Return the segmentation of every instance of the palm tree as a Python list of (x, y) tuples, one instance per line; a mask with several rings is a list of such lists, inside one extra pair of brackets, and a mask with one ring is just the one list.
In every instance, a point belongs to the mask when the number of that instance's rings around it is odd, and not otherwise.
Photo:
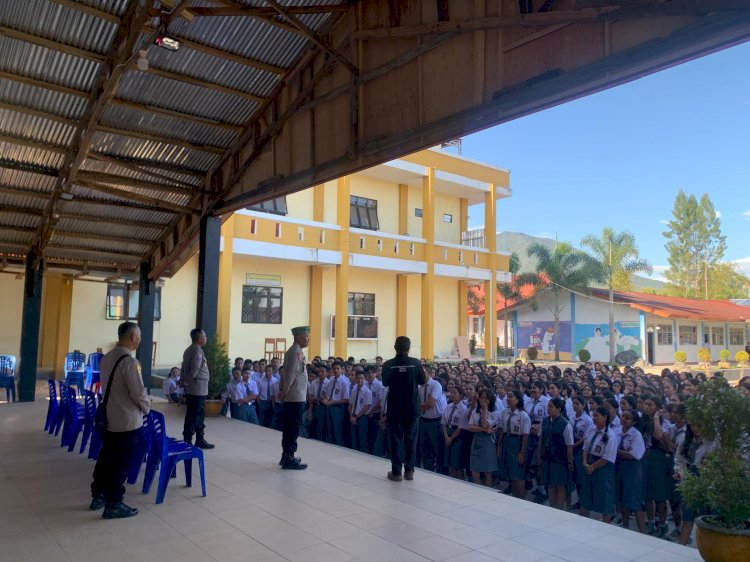
[(587, 292), (592, 282), (604, 280), (603, 272), (599, 263), (586, 253), (575, 249), (568, 243), (556, 243), (554, 250), (550, 250), (547, 246), (537, 243), (532, 243), (527, 250), (528, 256), (537, 258), (536, 272), (523, 275), (525, 281), (529, 281), (538, 287), (546, 287), (553, 295), (553, 306), (552, 311), (555, 324), (555, 362), (560, 360), (559, 354), (560, 314), (565, 307), (561, 298), (563, 292), (571, 291), (576, 292)]
[(519, 279), (517, 275), (521, 265), (519, 256), (514, 252), (510, 255), (509, 264), (509, 272), (511, 275), (511, 281), (506, 283), (497, 283), (497, 292), (499, 300), (502, 302), (504, 327), (504, 349), (508, 350), (508, 327), (507, 310), (509, 303), (521, 301), (522, 295), (520, 289), (523, 284), (519, 284)]
[(594, 258), (599, 262), (604, 273), (609, 292), (609, 332), (610, 364), (614, 363), (616, 353), (614, 326), (614, 309), (613, 294), (617, 278), (627, 277), (628, 281), (633, 273), (642, 272), (650, 274), (653, 269), (648, 261), (639, 257), (639, 252), (632, 233), (625, 231), (617, 233), (612, 228), (604, 227), (600, 238), (590, 235), (582, 239), (581, 246), (589, 249)]

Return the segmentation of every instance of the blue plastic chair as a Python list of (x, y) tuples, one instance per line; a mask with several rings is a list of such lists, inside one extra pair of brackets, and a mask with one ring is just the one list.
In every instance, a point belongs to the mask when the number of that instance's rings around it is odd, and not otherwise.
[(149, 414), (143, 415), (143, 425), (140, 433), (139, 440), (132, 458), (132, 463), (128, 475), (127, 482), (132, 485), (136, 483), (142, 466), (149, 454), (151, 449), (151, 418)]
[(14, 355), (0, 355), (0, 388), (6, 388), (6, 402), (16, 401), (16, 383), (15, 379), (16, 359)]
[(68, 452), (72, 452), (75, 448), (78, 437), (83, 427), (85, 416), (85, 412), (78, 402), (75, 389), (70, 385), (67, 390), (68, 392), (68, 412), (63, 430), (63, 435), (61, 441), (61, 446), (68, 446)]
[(84, 417), (82, 429), (82, 439), (79, 454), (83, 454), (93, 432), (95, 412), (96, 412), (96, 401), (95, 394), (89, 390), (85, 390)]
[(54, 435), (58, 436), (62, 427), (64, 435), (64, 427), (67, 416), (68, 408), (68, 388), (64, 383), (64, 381), (58, 381), (59, 385), (59, 405), (54, 425)]
[(186, 484), (187, 488), (192, 486), (192, 460), (197, 459), (199, 464), (202, 496), (206, 497), (205, 473), (203, 451), (198, 448), (183, 442), (169, 439), (166, 434), (164, 414), (151, 410), (150, 415), (151, 437), (151, 450), (148, 456), (142, 491), (147, 495), (153, 482), (157, 468), (159, 468), (159, 479), (156, 500), (156, 504), (161, 504), (164, 500), (169, 481), (175, 471), (178, 462), (184, 462)]
[(82, 395), (85, 388), (84, 383), (86, 372), (85, 366), (86, 360), (86, 355), (81, 352), (74, 351), (66, 354), (65, 359), (65, 381), (66, 385), (70, 386), (74, 385), (78, 387), (78, 393)]
[(86, 369), (86, 388), (93, 391), (98, 390), (100, 383), (100, 373), (99, 366), (104, 353), (98, 352), (93, 353), (89, 354)]
[(49, 402), (47, 414), (45, 422), (44, 430), (51, 434), (53, 433), (58, 414), (59, 406), (57, 395), (55, 378), (48, 379), (49, 395)]

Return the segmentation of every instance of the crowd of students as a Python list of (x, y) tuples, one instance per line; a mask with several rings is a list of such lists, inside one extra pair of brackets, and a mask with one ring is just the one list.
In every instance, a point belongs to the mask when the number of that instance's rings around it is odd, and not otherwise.
[[(660, 375), (646, 374), (639, 367), (619, 369), (598, 363), (581, 364), (577, 369), (542, 368), (520, 361), (507, 368), (468, 363), (429, 365), (422, 359), (428, 382), (419, 388), (420, 414), (417, 467), (498, 488), (502, 492), (587, 516), (593, 511), (601, 515), (602, 520), (631, 528), (631, 518), (638, 531), (688, 545), (695, 515), (682, 501), (676, 484), (689, 472), (697, 470), (703, 457), (719, 444), (704, 440), (700, 428), (685, 423), (685, 402), (707, 375), (665, 370)], [(308, 403), (300, 435), (388, 458), (387, 389), (380, 383), (382, 357), (372, 365), (363, 360), (315, 357), (308, 367)], [(254, 361), (237, 358), (225, 396), (231, 417), (279, 429), (281, 404), (278, 399), (279, 361)], [(750, 398), (750, 377), (745, 377), (738, 388)], [(668, 513), (674, 526), (670, 533)]]

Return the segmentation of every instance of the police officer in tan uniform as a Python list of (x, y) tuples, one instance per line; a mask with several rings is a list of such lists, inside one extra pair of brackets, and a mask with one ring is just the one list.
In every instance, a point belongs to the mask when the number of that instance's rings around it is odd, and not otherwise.
[(291, 470), (303, 470), (307, 468), (307, 464), (302, 464), (300, 459), (293, 456), (297, 449), (297, 440), (307, 397), (307, 391), (308, 379), (306, 369), (306, 360), (303, 349), (308, 346), (310, 338), (310, 326), (300, 326), (292, 329), (294, 344), (286, 351), (282, 368), (279, 395), (279, 400), (283, 403), (281, 415), (282, 419), (282, 457), (280, 463), (282, 469)]
[(206, 334), (203, 330), (195, 328), (190, 333), (192, 343), (185, 351), (183, 355), (181, 384), (185, 385), (186, 411), (183, 432), (184, 442), (192, 444), (193, 433), (196, 437), (195, 446), (204, 449), (213, 449), (214, 445), (206, 441), (204, 437), (205, 423), (205, 402), (208, 391), (209, 372), (203, 348), (207, 340)]

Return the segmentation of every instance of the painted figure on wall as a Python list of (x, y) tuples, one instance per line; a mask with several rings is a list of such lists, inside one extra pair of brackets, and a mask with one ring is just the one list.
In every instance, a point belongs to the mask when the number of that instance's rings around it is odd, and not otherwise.
[(553, 326), (548, 326), (542, 338), (541, 346), (545, 359), (552, 359), (551, 355), (554, 353), (555, 341), (555, 330)]
[(609, 360), (609, 348), (608, 335), (604, 336), (600, 328), (596, 326), (594, 335), (590, 337), (583, 348), (590, 352), (592, 361), (605, 361)]
[(529, 346), (538, 349), (542, 349), (542, 338), (541, 340), (542, 328), (540, 327), (536, 327), (533, 332), (530, 336), (529, 341)]

